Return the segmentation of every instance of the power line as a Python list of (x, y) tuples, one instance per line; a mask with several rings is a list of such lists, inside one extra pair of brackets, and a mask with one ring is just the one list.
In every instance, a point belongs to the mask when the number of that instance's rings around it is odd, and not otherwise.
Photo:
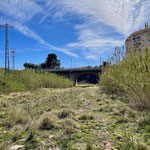
[(17, 0), (16, 3), (16, 12), (14, 13), (15, 15), (13, 16), (17, 18), (15, 18), (17, 21), (18, 13), (18, 9), (20, 2), (19, 4), (19, 0)]
[(13, 26), (10, 26), (10, 25), (6, 23), (5, 25), (0, 25), (0, 28), (5, 28), (5, 75), (6, 75), (8, 71), (9, 74), (9, 45), (8, 34), (8, 30), (9, 28), (13, 28)]
[(15, 70), (15, 57), (16, 49), (11, 48), (13, 49), (11, 49), (12, 57), (12, 69)]

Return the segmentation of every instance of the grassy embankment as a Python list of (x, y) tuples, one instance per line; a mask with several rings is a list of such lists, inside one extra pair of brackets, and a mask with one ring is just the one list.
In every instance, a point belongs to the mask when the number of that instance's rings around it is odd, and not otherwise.
[(33, 70), (28, 70), (14, 71), (10, 71), (10, 74), (6, 76), (4, 75), (4, 71), (2, 68), (0, 71), (0, 94), (2, 93), (19, 92), (31, 90), (35, 90), (39, 88), (62, 88), (71, 87), (73, 86), (73, 82), (71, 80), (63, 78), (63, 77), (55, 75), (56, 74), (42, 73), (37, 73)]

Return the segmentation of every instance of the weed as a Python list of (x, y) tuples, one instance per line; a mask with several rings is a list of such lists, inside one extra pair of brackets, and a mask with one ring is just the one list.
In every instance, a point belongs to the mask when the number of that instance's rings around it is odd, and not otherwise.
[(20, 139), (21, 138), (24, 131), (23, 127), (21, 125), (17, 125), (12, 128), (13, 135), (12, 139), (14, 142)]
[(43, 116), (41, 123), (40, 121), (39, 129), (42, 130), (50, 130), (54, 128), (55, 126), (55, 125), (54, 121), (47, 116), (45, 116), (44, 118)]
[(90, 142), (88, 142), (86, 146), (86, 150), (94, 150), (93, 144)]
[(91, 115), (87, 114), (81, 114), (81, 117), (80, 115), (79, 120), (84, 120), (82, 121), (90, 120), (94, 120), (94, 116), (90, 114)]
[(65, 119), (62, 125), (63, 129), (64, 129), (64, 133), (68, 135), (72, 135), (71, 134), (75, 133), (75, 128), (77, 127), (76, 123), (72, 122), (74, 121), (70, 119), (66, 119), (66, 121)]
[(25, 142), (25, 148), (28, 149), (33, 149), (37, 148), (38, 144), (38, 141), (33, 133), (31, 132), (29, 136)]
[(67, 118), (70, 114), (72, 112), (69, 110), (65, 109), (63, 110), (58, 113), (58, 117), (61, 119)]

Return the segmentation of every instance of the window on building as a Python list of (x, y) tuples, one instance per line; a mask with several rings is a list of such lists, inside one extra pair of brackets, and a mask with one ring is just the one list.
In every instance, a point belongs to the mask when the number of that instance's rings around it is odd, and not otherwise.
[(134, 41), (136, 38), (133, 38)]

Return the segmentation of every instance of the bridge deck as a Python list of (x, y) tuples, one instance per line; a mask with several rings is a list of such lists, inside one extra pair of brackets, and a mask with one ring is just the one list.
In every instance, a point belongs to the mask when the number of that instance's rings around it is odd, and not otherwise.
[(62, 69), (64, 68), (60, 68), (56, 69), (42, 69), (38, 71), (42, 72), (46, 72), (57, 73), (64, 73), (71, 72), (69, 73), (74, 72), (100, 72), (103, 70), (100, 68), (68, 68)]

